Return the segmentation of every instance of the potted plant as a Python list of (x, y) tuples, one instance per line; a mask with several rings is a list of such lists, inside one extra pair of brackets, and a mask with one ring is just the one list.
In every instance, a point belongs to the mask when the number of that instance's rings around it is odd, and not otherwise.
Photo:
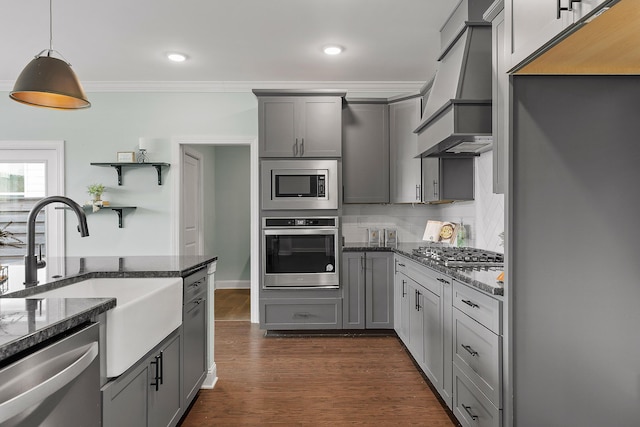
[(101, 196), (104, 191), (104, 185), (100, 184), (92, 184), (87, 187), (87, 189), (88, 193), (93, 197), (93, 201), (96, 202), (101, 200)]

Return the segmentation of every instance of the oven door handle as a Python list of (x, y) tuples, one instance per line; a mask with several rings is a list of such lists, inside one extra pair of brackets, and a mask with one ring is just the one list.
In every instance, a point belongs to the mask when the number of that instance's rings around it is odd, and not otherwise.
[(332, 227), (330, 228), (304, 228), (296, 229), (298, 228), (280, 229), (263, 229), (263, 233), (265, 236), (280, 235), (284, 236), (291, 235), (332, 235), (337, 236), (337, 228)]

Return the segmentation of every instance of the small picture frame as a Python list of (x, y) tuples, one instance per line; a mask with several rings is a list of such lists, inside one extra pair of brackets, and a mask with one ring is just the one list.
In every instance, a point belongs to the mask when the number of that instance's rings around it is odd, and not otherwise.
[(117, 152), (117, 162), (128, 163), (135, 163), (135, 152)]

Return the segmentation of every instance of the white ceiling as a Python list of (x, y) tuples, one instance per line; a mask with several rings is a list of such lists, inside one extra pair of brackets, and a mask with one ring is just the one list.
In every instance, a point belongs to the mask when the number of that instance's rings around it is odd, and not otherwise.
[[(363, 88), (414, 87), (417, 82), (423, 83), (434, 75), (439, 51), (439, 29), (458, 2), (454, 0), (77, 0), (53, 0), (53, 45), (71, 64), (86, 90), (153, 89), (163, 87), (176, 89), (201, 86), (254, 87), (282, 86), (284, 81), (293, 86), (326, 86), (339, 88), (350, 85)], [(0, 0), (0, 84), (4, 90), (9, 90), (22, 69), (37, 53), (49, 47), (49, 0)], [(322, 47), (332, 42), (347, 48), (342, 55), (331, 57), (322, 53)], [(169, 62), (164, 56), (167, 51), (179, 51), (188, 55), (190, 60), (179, 64)]]

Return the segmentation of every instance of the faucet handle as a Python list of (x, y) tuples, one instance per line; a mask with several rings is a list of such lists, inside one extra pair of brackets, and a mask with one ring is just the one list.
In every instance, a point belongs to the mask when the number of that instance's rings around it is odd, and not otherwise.
[(39, 249), (38, 253), (39, 252), (37, 260), (37, 269), (42, 268), (46, 266), (46, 262), (41, 258), (43, 258), (42, 251), (42, 244), (40, 244), (38, 245)]

